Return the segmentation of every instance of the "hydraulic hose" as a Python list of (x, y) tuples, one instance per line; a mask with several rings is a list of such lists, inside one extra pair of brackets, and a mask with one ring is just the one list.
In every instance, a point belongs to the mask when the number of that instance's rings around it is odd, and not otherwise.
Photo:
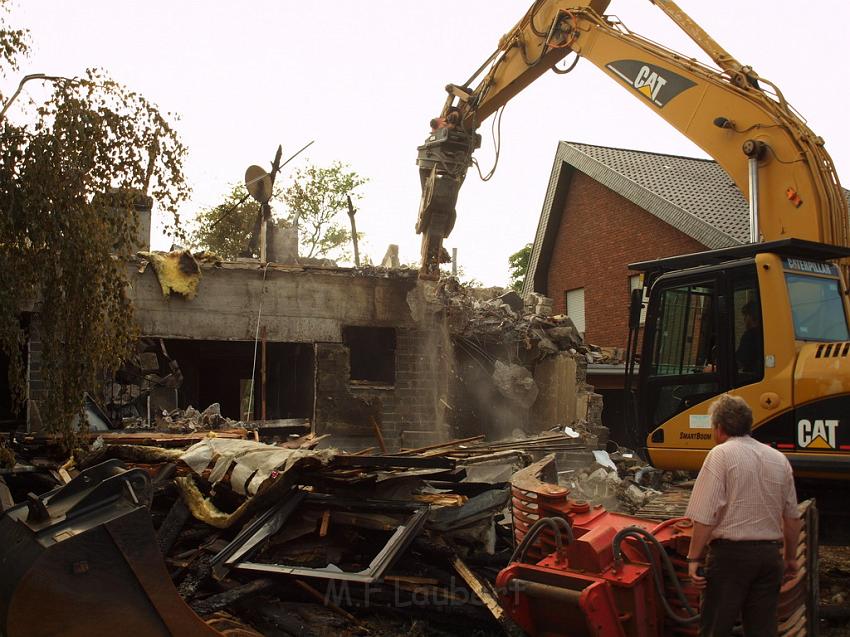
[(556, 545), (556, 553), (561, 554), (563, 546), (561, 535), (562, 528), (566, 536), (568, 545), (574, 541), (572, 529), (567, 521), (560, 517), (539, 518), (530, 528), (520, 543), (513, 552), (509, 561), (513, 562), (517, 561), (524, 562), (527, 550), (537, 538), (539, 534), (547, 525), (553, 532)]
[[(700, 615), (691, 607), (683, 591), (669, 556), (657, 538), (651, 533), (640, 527), (627, 527), (617, 533), (612, 542), (612, 547), (615, 561), (619, 562), (623, 559), (621, 544), (626, 537), (630, 537), (639, 541), (651, 567), (653, 578), (657, 592), (667, 615), (676, 623), (685, 625), (695, 623), (700, 620)], [(683, 616), (676, 613), (671, 607), (666, 599), (663, 580), (663, 576), (649, 543), (654, 544), (662, 564), (674, 586), (678, 599), (691, 615)]]

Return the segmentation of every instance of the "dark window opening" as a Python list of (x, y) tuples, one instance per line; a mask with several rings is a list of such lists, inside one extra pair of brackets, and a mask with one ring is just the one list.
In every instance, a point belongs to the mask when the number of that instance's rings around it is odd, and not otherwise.
[(17, 403), (14, 398), (12, 388), (9, 382), (9, 367), (10, 361), (8, 357), (4, 352), (0, 352), (0, 430), (5, 431), (12, 431), (18, 428), (25, 426), (26, 422), (25, 415), (26, 411), (22, 405)]
[(350, 356), (350, 381), (355, 382), (360, 382), (384, 384), (395, 384), (395, 366), (396, 332), (394, 328), (386, 328), (345, 326), (343, 330), (343, 342), (349, 348)]
[[(9, 381), (9, 369), (11, 361), (5, 352), (0, 351), (0, 431), (13, 431), (17, 429), (25, 429), (27, 421), (25, 399), (20, 402), (15, 400), (13, 389)], [(27, 375), (26, 382), (31, 383), (35, 378), (30, 377), (27, 362), (30, 355), (30, 345), (28, 335), (20, 352), (19, 362), (25, 375)], [(20, 321), (20, 326), (25, 333), (29, 333), (29, 315), (24, 315)], [(40, 367), (33, 375), (41, 383)]]
[[(201, 411), (213, 403), (219, 403), (222, 415), (235, 420), (259, 420), (262, 415), (262, 343), (257, 344), (256, 365), (254, 369), (254, 341), (222, 341), (163, 339), (168, 355), (178, 365), (182, 380), (179, 387), (154, 387), (151, 391), (151, 412), (158, 410), (184, 409), (190, 405)], [(266, 380), (265, 403), (267, 420), (294, 418), (312, 419), (315, 378), (313, 344), (268, 342), (266, 346)], [(252, 370), (254, 379), (252, 396), (251, 388)]]

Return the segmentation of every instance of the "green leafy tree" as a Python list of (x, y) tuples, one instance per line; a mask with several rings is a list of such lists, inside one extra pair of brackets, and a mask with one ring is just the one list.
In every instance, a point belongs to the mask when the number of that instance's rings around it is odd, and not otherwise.
[[(239, 184), (234, 186), (221, 204), (199, 211), (195, 221), (195, 228), (191, 235), (191, 242), (194, 247), (208, 249), (224, 259), (231, 259), (242, 256), (246, 256), (252, 234), (260, 209), (260, 203), (249, 197), (245, 185)], [(260, 256), (255, 253), (249, 256)]]
[(290, 221), (298, 225), (300, 254), (307, 257), (346, 256), (350, 254), (347, 246), (351, 240), (347, 210), (347, 195), (354, 201), (361, 199), (357, 189), (368, 181), (342, 163), (337, 161), (326, 167), (309, 166), (295, 171), (291, 183), (283, 192), (283, 199), (290, 212)]
[(532, 243), (528, 243), (515, 253), (509, 256), (509, 266), (511, 279), (509, 285), (510, 288), (518, 292), (522, 292), (523, 283), (528, 270), (532, 247)]
[[(124, 259), (133, 253), (138, 222), (135, 207), (140, 197), (151, 196), (161, 211), (173, 214), (172, 233), (179, 232), (178, 205), (188, 197), (182, 171), (185, 149), (167, 117), (142, 96), (113, 81), (100, 70), (87, 70), (82, 77), (72, 79), (39, 75), (25, 76), (11, 96), (0, 94), (0, 347), (11, 359), (9, 377), (18, 399), (24, 396), (25, 382), (21, 353), (26, 338), (21, 329), (21, 313), (32, 307), (37, 313), (42, 353), (42, 378), (48, 390), (39, 412), (45, 425), (67, 436), (66, 441), (73, 444), (72, 417), (81, 413), (83, 392), (96, 387), (103, 373), (115, 369), (130, 350), (135, 338), (131, 303), (126, 294), (127, 282)], [(28, 32), (8, 27), (6, 1), (0, 0), (0, 70), (5, 78), (17, 70), (28, 51)], [(16, 100), (26, 82), (42, 82), (48, 91), (45, 101)]]

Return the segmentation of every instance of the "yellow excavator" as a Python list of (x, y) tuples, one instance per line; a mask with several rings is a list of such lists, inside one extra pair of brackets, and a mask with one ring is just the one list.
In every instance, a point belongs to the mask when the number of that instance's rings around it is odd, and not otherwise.
[[(609, 0), (537, 0), (465, 85), (447, 85), (448, 97), (418, 155), (422, 194), (416, 232), (422, 233), (422, 278), (437, 276), (443, 240), (455, 224), (457, 195), (480, 139), (479, 125), (546, 71), (567, 72), (555, 65), (569, 54), (588, 60), (705, 151), (724, 168), (750, 203), (750, 243), (729, 248), (630, 265), (642, 274), (648, 300), (646, 328), (638, 334), (642, 291), (633, 293), (630, 321), (627, 391), (637, 390), (632, 427), (636, 441), (657, 468), (697, 470), (714, 442), (706, 411), (713, 397), (725, 391), (745, 398), (754, 410), (754, 437), (785, 452), (800, 477), (847, 479), (850, 475), (850, 327), (843, 262), (850, 254), (847, 205), (833, 163), (821, 140), (795, 113), (778, 88), (726, 52), (671, 0), (651, 0), (707, 54), (718, 68), (710, 67), (630, 32), (616, 17), (604, 15)], [(640, 365), (634, 365), (641, 340)]]

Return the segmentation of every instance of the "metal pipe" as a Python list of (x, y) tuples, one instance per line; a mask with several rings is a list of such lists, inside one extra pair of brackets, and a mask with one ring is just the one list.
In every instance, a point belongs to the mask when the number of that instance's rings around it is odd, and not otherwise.
[(752, 156), (748, 158), (749, 192), (749, 206), (750, 228), (750, 243), (757, 243), (761, 240), (759, 222), (759, 206), (758, 202), (759, 198), (758, 157)]
[(509, 581), (507, 588), (512, 593), (519, 594), (523, 594), (529, 597), (554, 599), (572, 605), (579, 605), (581, 595), (583, 590), (574, 590), (558, 586), (540, 583), (517, 578)]
[(261, 420), (264, 424), (267, 418), (266, 409), (267, 369), (266, 344), (267, 344), (267, 332), (265, 324), (261, 329)]
[(351, 235), (353, 247), (355, 267), (360, 267), (359, 253), (357, 232), (355, 218), (356, 211), (353, 206), (351, 198), (348, 194), (347, 197), (348, 215), (350, 219), (351, 229)]
[(267, 220), (265, 214), (265, 204), (260, 224), (259, 241), (259, 259), (261, 263), (267, 263)]

